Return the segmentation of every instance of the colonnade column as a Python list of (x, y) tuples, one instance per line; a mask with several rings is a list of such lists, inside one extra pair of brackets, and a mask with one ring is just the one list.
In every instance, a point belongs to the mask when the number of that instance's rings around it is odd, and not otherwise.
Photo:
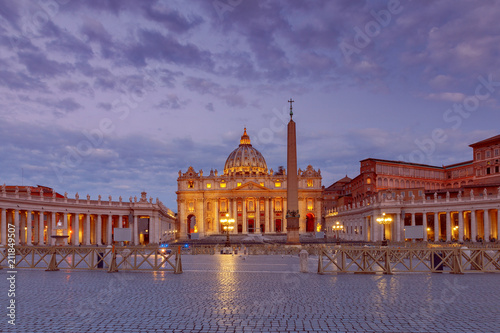
[(44, 230), (45, 232), (44, 223), (44, 211), (39, 211), (38, 226), (38, 245), (43, 245), (45, 244), (44, 237)]
[(242, 198), (242, 221), (243, 225), (242, 226), (243, 230), (242, 231), (243, 233), (247, 233), (247, 223), (246, 206), (246, 202), (245, 198)]
[(98, 214), (97, 217), (97, 225), (96, 240), (96, 244), (98, 245), (102, 245), (102, 219), (101, 214)]
[(78, 246), (80, 244), (79, 241), (79, 213), (74, 213), (73, 224), (73, 244), (74, 246)]
[(476, 242), (477, 231), (476, 218), (476, 212), (475, 210), (471, 210), (471, 240), (472, 242)]
[(1, 209), (1, 232), (1, 244), (3, 245), (7, 245), (7, 232), (6, 213), (6, 209)]
[(448, 211), (446, 213), (446, 240), (447, 242), (451, 241), (451, 213), (452, 212)]
[(434, 214), (434, 242), (438, 242), (439, 240), (440, 227), (439, 214), (440, 213), (436, 212)]
[(24, 212), (19, 211), (19, 229), (17, 228), (15, 229), (20, 231), (20, 242), (22, 245), (26, 245), (26, 231), (24, 228), (26, 225), (26, 213)]
[(112, 239), (112, 215), (110, 214), (108, 215), (107, 228), (107, 245), (112, 245), (113, 240)]
[(490, 226), (489, 211), (490, 210), (486, 209), (482, 212), (484, 212), (483, 217), (484, 235), (484, 241), (488, 242), (489, 241), (490, 233)]
[(19, 210), (14, 210), (14, 222), (16, 233), (16, 238), (15, 236), (16, 241), (15, 244), (18, 245), (19, 245), (20, 238), (19, 235), (19, 218), (20, 220), (19, 214)]
[(270, 228), (270, 219), (269, 221), (270, 214), (269, 209), (270, 207), (269, 202), (270, 200), (267, 196), (265, 199), (265, 232), (268, 233), (271, 231)]
[(138, 225), (138, 216), (134, 214), (134, 219), (133, 224), (134, 222), (133, 229), (133, 237), (134, 245), (139, 245)]
[(458, 240), (459, 242), (463, 241), (464, 235), (464, 213), (463, 211), (459, 211), (458, 214)]
[(51, 217), (51, 227), (50, 234), (48, 234), (48, 239), (50, 239), (50, 245), (55, 245), (55, 239), (51, 237), (54, 233), (56, 229), (56, 213), (54, 212), (52, 212)]
[(88, 214), (88, 213), (84, 215), (86, 215), (85, 226), (84, 228), (85, 232), (85, 237), (84, 244), (86, 245), (90, 245), (90, 214)]
[(500, 209), (497, 209), (497, 240), (500, 239)]
[(32, 212), (28, 210), (26, 213), (26, 218), (27, 236), (27, 245), (32, 245)]
[(426, 242), (428, 241), (427, 222), (427, 213), (425, 212), (424, 211), (422, 219), (423, 225), (423, 241)]

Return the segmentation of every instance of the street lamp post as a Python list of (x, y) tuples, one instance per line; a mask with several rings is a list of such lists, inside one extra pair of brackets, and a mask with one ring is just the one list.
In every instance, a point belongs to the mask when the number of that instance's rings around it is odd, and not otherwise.
[(385, 233), (385, 225), (389, 225), (392, 221), (392, 219), (390, 216), (386, 216), (385, 212), (381, 214), (383, 215), (375, 220), (380, 224), (383, 225), (383, 237), (382, 246), (386, 246), (388, 245)]
[(340, 242), (340, 238), (339, 240), (340, 235), (340, 231), (343, 230), (344, 227), (338, 220), (335, 225), (332, 226), (333, 231), (336, 232), (337, 244), (341, 243)]
[(227, 238), (226, 240), (225, 247), (231, 247), (229, 235), (230, 233), (234, 228), (234, 224), (235, 220), (233, 218), (229, 218), (229, 214), (227, 212), (224, 219), (220, 219), (221, 226), (222, 224), (223, 229), (227, 234)]

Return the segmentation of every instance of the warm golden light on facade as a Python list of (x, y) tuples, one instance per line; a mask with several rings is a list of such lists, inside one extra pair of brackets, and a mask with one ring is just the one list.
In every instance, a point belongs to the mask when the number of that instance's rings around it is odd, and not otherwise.
[(277, 181), (276, 183), (275, 181), (275, 187), (280, 188), (281, 186), (281, 182)]
[(207, 183), (206, 186), (207, 189), (210, 189), (212, 187), (211, 184), (212, 183)]

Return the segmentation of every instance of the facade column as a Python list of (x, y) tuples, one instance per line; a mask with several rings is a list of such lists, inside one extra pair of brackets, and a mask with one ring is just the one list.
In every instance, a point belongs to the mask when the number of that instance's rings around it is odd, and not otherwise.
[(287, 232), (287, 220), (286, 216), (288, 207), (287, 206), (287, 200), (283, 200), (283, 202), (282, 209), (283, 207), (282, 214), (282, 232), (288, 233)]
[(237, 202), (237, 198), (233, 198), (232, 201), (232, 211), (233, 215), (232, 216), (235, 220), (235, 225), (233, 231), (233, 233), (238, 233), (238, 219)]
[(270, 206), (269, 204), (269, 200), (270, 200), (267, 196), (265, 199), (265, 208), (264, 206), (265, 212), (265, 233), (269, 233), (271, 231), (270, 226), (269, 215), (270, 217), (269, 210)]
[(258, 198), (256, 199), (255, 208), (255, 224), (254, 231), (256, 234), (258, 229), (260, 234), (261, 232), (262, 234), (262, 230), (260, 230), (260, 199)]
[(108, 215), (107, 228), (107, 245), (112, 245), (113, 241), (112, 234), (112, 215), (110, 214)]
[(214, 203), (214, 207), (215, 217), (214, 219), (215, 229), (217, 233), (221, 233), (221, 229), (219, 221), (219, 216), (218, 203), (218, 199), (216, 199)]
[(439, 240), (440, 227), (439, 212), (435, 212), (434, 215), (434, 242), (438, 242)]
[(133, 229), (133, 239), (134, 245), (139, 245), (139, 241), (138, 226), (138, 217), (135, 213), (134, 216), (133, 220), (134, 218), (133, 224), (134, 222)]
[(452, 212), (448, 211), (446, 213), (446, 240), (447, 242), (451, 241), (451, 213)]
[(489, 242), (491, 232), (490, 231), (490, 222), (489, 213), (489, 209), (484, 209), (483, 217), (484, 235), (484, 240), (485, 242)]
[(16, 241), (15, 244), (18, 245), (20, 244), (19, 229), (20, 222), (20, 218), (19, 214), (20, 214), (19, 210), (15, 209), (14, 212), (14, 222), (16, 233), (15, 237)]
[(52, 212), (51, 215), (51, 221), (50, 226), (51, 224), (51, 229), (47, 236), (48, 236), (48, 238), (50, 245), (55, 245), (55, 238), (53, 238), (50, 236), (55, 234), (56, 226), (56, 212)]
[(242, 225), (243, 230), (241, 231), (245, 234), (248, 233), (247, 228), (247, 217), (246, 212), (247, 214), (246, 207), (246, 199), (244, 198), (242, 198), (242, 219), (243, 227)]
[(79, 217), (79, 213), (74, 213), (73, 216), (74, 216), (73, 221), (73, 236), (72, 241), (74, 246), (76, 246), (80, 245), (79, 238), (79, 224), (80, 220)]
[(415, 224), (415, 213), (411, 213), (411, 226), (415, 226), (416, 222)]
[(276, 227), (274, 218), (275, 216), (275, 202), (271, 197), (270, 200), (270, 210), (269, 215), (270, 231), (274, 232), (275, 234), (276, 230)]
[(28, 210), (26, 213), (26, 218), (27, 236), (27, 245), (30, 246), (32, 245), (32, 214), (31, 210)]
[(0, 225), (1, 231), (1, 244), (5, 246), (6, 244), (7, 246), (7, 226), (6, 217), (7, 217), (6, 213), (6, 209), (1, 209), (1, 218), (0, 216), (1, 222), (1, 227)]
[(464, 213), (463, 211), (459, 211), (458, 214), (458, 241), (461, 242), (464, 240)]
[(426, 242), (428, 241), (427, 221), (427, 213), (425, 212), (423, 212), (422, 220), (423, 222), (423, 241)]
[(471, 240), (472, 242), (476, 242), (477, 231), (476, 216), (476, 212), (475, 210), (471, 210)]
[(97, 217), (97, 225), (96, 240), (96, 244), (98, 245), (102, 245), (102, 219), (101, 214), (98, 214)]

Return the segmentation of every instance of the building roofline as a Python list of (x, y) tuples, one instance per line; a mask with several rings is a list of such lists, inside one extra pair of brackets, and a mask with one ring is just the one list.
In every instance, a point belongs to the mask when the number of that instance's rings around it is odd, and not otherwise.
[(474, 148), (476, 147), (488, 144), (489, 143), (496, 142), (500, 142), (500, 135), (498, 135), (491, 137), (471, 144), (468, 146)]
[(442, 167), (424, 164), (423, 164), (408, 162), (401, 161), (389, 160), (374, 158), (367, 158), (362, 160), (361, 159), (360, 163), (365, 161), (370, 160), (381, 162), (391, 163), (396, 164), (406, 165), (422, 167), (433, 168), (443, 170), (445, 169)]

